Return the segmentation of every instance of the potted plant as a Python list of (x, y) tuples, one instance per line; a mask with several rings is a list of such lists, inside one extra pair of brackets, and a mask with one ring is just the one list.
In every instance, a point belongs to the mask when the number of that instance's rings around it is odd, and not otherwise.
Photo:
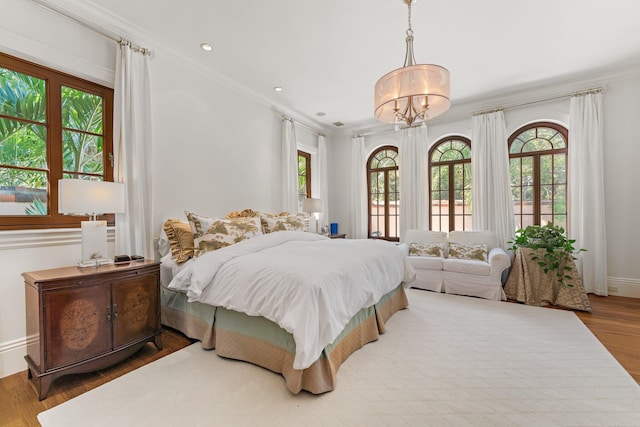
[(586, 251), (586, 249), (574, 249), (575, 240), (567, 238), (564, 228), (549, 223), (543, 226), (536, 225), (528, 226), (526, 228), (517, 230), (514, 240), (507, 242), (512, 244), (510, 248), (513, 252), (519, 248), (528, 248), (533, 249), (530, 256), (533, 261), (536, 261), (546, 274), (550, 271), (555, 273), (556, 278), (560, 284), (569, 287), (574, 287), (573, 283), (565, 283), (565, 280), (571, 280), (572, 276), (566, 272), (573, 270), (572, 263), (567, 263), (568, 259), (576, 259), (574, 254), (578, 252)]

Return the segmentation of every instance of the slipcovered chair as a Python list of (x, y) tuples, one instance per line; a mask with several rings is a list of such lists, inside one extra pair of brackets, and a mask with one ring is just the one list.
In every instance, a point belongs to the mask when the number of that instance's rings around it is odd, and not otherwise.
[(498, 246), (495, 233), (490, 231), (451, 231), (450, 233), (424, 230), (407, 230), (403, 241), (410, 247), (407, 262), (416, 271), (416, 278), (411, 287), (453, 294), (472, 296), (495, 300), (507, 300), (502, 285), (502, 274), (510, 265), (510, 258), (504, 250)]

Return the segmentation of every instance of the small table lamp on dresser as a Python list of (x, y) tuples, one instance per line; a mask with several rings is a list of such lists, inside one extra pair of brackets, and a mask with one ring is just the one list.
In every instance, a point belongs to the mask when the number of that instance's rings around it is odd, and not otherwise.
[(106, 221), (96, 221), (97, 216), (107, 213), (124, 213), (124, 184), (111, 182), (74, 179), (60, 179), (58, 183), (59, 195), (58, 207), (60, 213), (72, 215), (88, 216), (90, 221), (82, 221), (81, 225), (82, 239), (82, 260), (77, 263), (82, 267), (113, 263), (112, 259), (107, 256), (107, 246)]
[(317, 198), (305, 198), (303, 202), (303, 211), (307, 213), (312, 213), (314, 217), (315, 223), (315, 233), (318, 234), (319, 230), (318, 231), (319, 214), (322, 210), (322, 200)]

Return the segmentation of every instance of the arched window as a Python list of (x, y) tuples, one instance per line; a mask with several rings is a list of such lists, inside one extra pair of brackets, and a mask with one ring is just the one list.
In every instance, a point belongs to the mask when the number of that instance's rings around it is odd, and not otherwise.
[(429, 214), (430, 220), (430, 229), (435, 231), (468, 230), (472, 229), (471, 214), (471, 143), (469, 139), (459, 136), (452, 136), (439, 141), (429, 150), (430, 200)]
[(567, 153), (568, 131), (563, 126), (553, 123), (539, 122), (524, 126), (513, 133), (509, 139), (509, 150), (512, 194), (514, 202), (514, 209), (516, 228), (523, 228), (530, 225), (544, 225), (551, 221), (556, 225), (566, 228), (567, 224)]
[(398, 151), (396, 147), (390, 146), (383, 146), (372, 153), (367, 162), (368, 192), (368, 199), (369, 237), (398, 241), (399, 205), (399, 182)]

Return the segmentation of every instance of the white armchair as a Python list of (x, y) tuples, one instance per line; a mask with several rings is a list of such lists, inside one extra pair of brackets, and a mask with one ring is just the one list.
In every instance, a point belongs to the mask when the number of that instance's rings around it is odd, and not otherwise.
[[(497, 239), (495, 233), (488, 231), (453, 231), (449, 233), (421, 230), (408, 230), (404, 239), (405, 243), (409, 245), (410, 251), (407, 261), (414, 269), (416, 273), (416, 279), (410, 286), (433, 291), (472, 296), (496, 300), (506, 300), (502, 285), (502, 274), (510, 265), (510, 258), (504, 250), (497, 245)], [(437, 256), (437, 250), (431, 255), (418, 255), (420, 246), (426, 248), (437, 246), (442, 247), (441, 256)]]

